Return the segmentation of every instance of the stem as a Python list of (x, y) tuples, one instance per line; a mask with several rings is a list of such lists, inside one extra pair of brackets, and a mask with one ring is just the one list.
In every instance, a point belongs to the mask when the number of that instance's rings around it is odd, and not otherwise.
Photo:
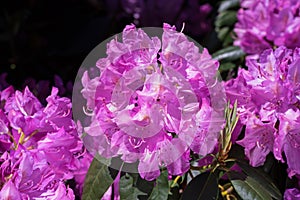
[(23, 144), (33, 137), (33, 136), (40, 131), (36, 130), (34, 131), (27, 137), (21, 142), (19, 143)]
[(15, 141), (13, 136), (11, 132), (9, 130), (7, 133), (10, 137), (12, 141), (14, 143), (14, 147), (15, 149), (17, 145), (16, 141)]
[(175, 187), (175, 186), (178, 181), (180, 177), (181, 179), (181, 176), (177, 176), (174, 180), (171, 186), (171, 188)]
[(228, 159), (227, 159), (223, 162), (235, 162), (237, 160), (234, 158), (230, 158)]

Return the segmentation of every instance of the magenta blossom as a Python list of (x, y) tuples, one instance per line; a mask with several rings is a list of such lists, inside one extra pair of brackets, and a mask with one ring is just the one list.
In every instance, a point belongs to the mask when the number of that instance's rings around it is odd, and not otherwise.
[[(283, 162), (287, 161), (289, 175), (290, 177), (296, 174), (300, 174), (300, 162), (299, 158), (300, 148), (300, 132), (298, 128), (300, 124), (300, 113), (299, 106), (300, 100), (299, 96), (300, 64), (300, 56), (299, 49), (291, 50), (284, 47), (280, 47), (275, 50), (269, 49), (264, 51), (260, 56), (259, 60), (249, 59), (246, 64), (249, 70), (240, 69), (237, 79), (226, 82), (226, 88), (229, 99), (238, 101), (238, 111), (240, 115), (240, 123), (246, 126), (245, 137), (237, 142), (245, 148), (245, 152), (250, 161), (250, 165), (258, 166), (263, 164), (269, 152), (273, 152), (275, 158)], [(283, 159), (282, 152), (285, 154), (286, 160)]]
[(289, 48), (294, 48), (300, 46), (300, 40), (299, 36), (300, 32), (300, 18), (299, 14), (300, 2), (296, 0), (257, 0), (253, 1), (245, 0), (241, 0), (241, 9), (239, 10), (237, 15), (238, 21), (235, 26), (234, 30), (237, 36), (237, 38), (234, 44), (241, 47), (247, 54), (260, 54), (264, 50), (276, 46), (281, 46), (283, 45)]
[(0, 192), (1, 199), (45, 199), (67, 199), (71, 200), (75, 198), (73, 191), (65, 186), (60, 178), (55, 175), (55, 171), (51, 168), (47, 162), (43, 153), (31, 151), (30, 152), (20, 148), (17, 151), (13, 152), (11, 156), (7, 154), (3, 154), (1, 158), (3, 162), (0, 169), (1, 169), (2, 180), (0, 181), (4, 184)]
[(300, 199), (300, 192), (297, 188), (293, 188), (291, 189), (287, 189), (284, 194), (284, 200), (296, 200)]
[[(87, 101), (86, 115), (91, 116), (90, 123), (83, 129), (86, 134), (83, 138), (88, 149), (92, 152), (107, 158), (121, 156), (122, 160), (128, 163), (138, 162), (138, 171), (142, 177), (151, 181), (160, 175), (160, 167), (167, 167), (169, 174), (174, 175), (180, 175), (186, 172), (189, 168), (190, 149), (202, 155), (206, 155), (212, 152), (217, 142), (219, 132), (222, 122), (222, 117), (213, 107), (215, 102), (211, 100), (215, 94), (219, 95), (218, 108), (221, 108), (222, 92), (214, 90), (216, 79), (210, 77), (215, 77), (218, 67), (218, 62), (211, 59), (206, 49), (199, 53), (199, 49), (182, 34), (175, 31), (175, 27), (165, 24), (161, 41), (156, 37), (150, 38), (143, 30), (137, 29), (132, 25), (126, 27), (123, 32), (122, 43), (115, 40), (110, 41), (107, 46), (107, 57), (98, 60), (97, 65), (102, 75), (90, 78), (86, 71), (82, 78), (83, 89), (82, 94)], [(211, 122), (213, 117), (215, 121)]]
[(80, 197), (82, 195), (85, 178), (89, 168), (92, 161), (93, 157), (90, 153), (86, 152), (79, 157), (78, 158), (79, 163), (78, 164), (77, 169), (73, 172), (75, 183), (76, 181), (76, 188), (79, 192)]
[[(1, 105), (0, 110), (0, 145), (1, 157), (0, 166), (1, 180), (0, 197), (6, 199), (74, 199), (73, 190), (65, 186), (64, 182), (73, 178), (80, 168), (81, 173), (87, 172), (87, 168), (83, 166), (81, 157), (84, 156), (82, 143), (78, 135), (74, 121), (72, 120), (71, 103), (70, 99), (57, 96), (59, 89), (53, 88), (50, 96), (46, 99), (47, 103), (45, 108), (40, 102), (31, 92), (27, 87), (23, 92), (14, 90), (11, 86), (0, 92)], [(83, 184), (78, 182), (78, 188)]]

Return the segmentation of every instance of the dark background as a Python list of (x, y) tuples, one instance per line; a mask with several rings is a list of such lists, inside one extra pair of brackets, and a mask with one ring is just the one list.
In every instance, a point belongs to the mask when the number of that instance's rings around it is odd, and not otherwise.
[[(108, 37), (120, 32), (128, 24), (134, 23), (141, 27), (146, 26), (156, 26), (161, 27), (164, 21), (176, 26), (179, 31), (182, 26), (182, 22), (186, 23), (184, 33), (190, 36), (204, 46), (208, 48), (211, 52), (217, 49), (220, 45), (216, 37), (213, 25), (213, 21), (217, 14), (218, 1), (178, 0), (136, 0), (137, 3), (131, 4), (132, 0), (62, 0), (58, 1), (48, 0), (25, 0), (21, 1), (13, 0), (3, 0), (0, 4), (0, 74), (7, 73), (6, 81), (20, 90), (25, 84), (30, 85), (32, 81), (48, 80), (50, 85), (53, 85), (54, 75), (60, 76), (65, 84), (74, 81), (77, 71), (84, 59), (92, 49)], [(199, 6), (209, 3), (213, 8), (209, 13), (205, 13), (199, 10)], [(137, 21), (135, 14), (136, 9), (139, 13)], [(2, 75), (1, 82), (5, 78)]]

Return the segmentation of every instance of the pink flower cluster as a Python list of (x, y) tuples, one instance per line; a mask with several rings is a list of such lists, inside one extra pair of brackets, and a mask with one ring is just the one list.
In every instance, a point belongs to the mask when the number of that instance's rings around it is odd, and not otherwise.
[(82, 173), (85, 174), (91, 160), (90, 156), (83, 152), (83, 146), (81, 141), (78, 136), (75, 125), (72, 119), (71, 104), (70, 99), (58, 97), (58, 89), (53, 88), (51, 94), (47, 99), (47, 103), (44, 107), (35, 96), (26, 87), (23, 92), (15, 91), (11, 86), (0, 92), (0, 154), (2, 155), (0, 159), (0, 183), (1, 187), (0, 194), (1, 199), (71, 199), (75, 198), (73, 190), (65, 185), (65, 181), (72, 179), (76, 180), (78, 190), (82, 189), (83, 180)]
[(291, 188), (293, 189), (287, 189), (284, 194), (284, 200), (295, 200), (300, 199), (300, 193), (299, 189), (295, 188)]
[[(245, 137), (237, 143), (244, 147), (246, 155), (249, 159), (252, 166), (259, 166), (263, 164), (268, 153), (272, 151), (276, 159), (288, 163), (288, 172), (290, 177), (300, 173), (300, 129), (299, 131), (300, 122), (300, 49), (291, 50), (285, 47), (280, 47), (275, 50), (269, 49), (265, 50), (260, 56), (259, 60), (253, 59), (248, 59), (246, 65), (249, 70), (240, 69), (239, 73), (237, 78), (226, 83), (227, 95), (233, 101), (238, 100), (238, 111), (240, 115), (240, 121), (241, 125), (246, 125)], [(285, 160), (282, 154), (285, 153)]]
[[(218, 62), (213, 61), (205, 48), (201, 54), (194, 43), (189, 41), (182, 33), (176, 32), (175, 27), (165, 24), (163, 30), (162, 41), (157, 37), (150, 38), (143, 30), (137, 29), (132, 25), (126, 27), (123, 32), (121, 43), (114, 39), (107, 44), (107, 57), (99, 60), (97, 66), (101, 74), (91, 79), (86, 71), (82, 79), (83, 88), (82, 93), (87, 102), (87, 110), (91, 111), (91, 122), (84, 130), (89, 138), (86, 145), (105, 158), (120, 156), (122, 160), (128, 163), (138, 162), (138, 171), (142, 177), (148, 180), (152, 180), (158, 177), (160, 173), (160, 167), (167, 167), (169, 175), (181, 175), (189, 169), (190, 149), (202, 155), (206, 155), (212, 152), (217, 142), (219, 129), (220, 131), (223, 120), (211, 124), (210, 120), (215, 113), (211, 99), (211, 89), (217, 80), (209, 81), (210, 77), (215, 77), (218, 67)], [(218, 98), (220, 103), (222, 98)]]
[(235, 26), (234, 30), (237, 36), (234, 44), (241, 47), (247, 54), (258, 54), (268, 48), (275, 46), (281, 46), (283, 45), (289, 48), (294, 48), (300, 46), (300, 6), (300, 1), (296, 0), (241, 0), (241, 9), (239, 10), (237, 15), (238, 21)]

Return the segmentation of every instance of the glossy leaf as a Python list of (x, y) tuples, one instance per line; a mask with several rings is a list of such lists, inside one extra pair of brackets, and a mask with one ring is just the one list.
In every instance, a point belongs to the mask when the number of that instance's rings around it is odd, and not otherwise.
[(105, 158), (98, 154), (96, 154), (95, 158), (103, 164), (107, 166), (109, 166), (111, 163), (111, 159)]
[(154, 185), (154, 181), (146, 181), (146, 180), (141, 178), (140, 176), (137, 180), (136, 184), (137, 188), (138, 188), (142, 191), (148, 194), (150, 194), (153, 189)]
[(239, 195), (242, 199), (261, 200), (272, 200), (271, 196), (264, 191), (256, 181), (251, 178), (248, 177), (245, 181), (241, 180), (231, 180), (232, 185), (234, 186), (235, 190)]
[(168, 200), (179, 200), (180, 198), (180, 196), (179, 187), (175, 187), (171, 188), (168, 196)]
[(111, 177), (107, 166), (103, 164), (95, 158), (94, 158), (91, 164), (87, 174), (85, 180), (82, 197), (82, 200), (89, 200), (100, 199), (111, 185), (113, 183), (113, 179)]
[(248, 164), (244, 162), (237, 161), (237, 163), (242, 170), (250, 177), (257, 181), (259, 183), (260, 187), (263, 187), (268, 193), (270, 195), (274, 198), (280, 200), (278, 199), (282, 199), (282, 196), (279, 190), (273, 182), (268, 176), (267, 174), (266, 174), (262, 171), (256, 168), (252, 167)]
[(238, 47), (234, 46), (229, 46), (229, 47), (222, 49), (218, 51), (212, 55), (214, 59), (228, 61), (238, 60), (236, 59), (240, 58), (246, 54)]
[(231, 31), (229, 27), (222, 27), (224, 28), (216, 29), (216, 30), (218, 34), (218, 37), (222, 42), (225, 38), (229, 33)]
[(232, 33), (232, 28), (228, 27), (223, 27), (219, 28), (216, 28), (216, 31), (218, 35), (217, 35), (220, 40), (221, 42), (222, 40), (223, 46), (226, 46), (232, 44), (233, 40), (232, 36), (233, 32)]
[(236, 11), (225, 11), (220, 13), (219, 14), (215, 22), (215, 26), (218, 27), (226, 26), (230, 26), (234, 25), (234, 24), (236, 21), (237, 20), (236, 15)]
[(239, 7), (239, 5), (240, 1), (238, 0), (225, 0), (224, 2), (223, 0), (219, 7), (218, 11), (220, 12), (230, 9)]
[(191, 181), (188, 185), (184, 191), (182, 196), (182, 200), (192, 200), (196, 199), (199, 200), (210, 200), (217, 199), (219, 190), (218, 187), (218, 177), (216, 173), (205, 172), (192, 179)]
[(144, 193), (138, 189), (139, 188), (134, 187), (134, 181), (132, 176), (129, 176), (128, 174), (122, 177), (121, 177), (119, 185), (120, 187), (119, 191), (120, 193), (120, 198), (123, 200), (133, 200), (138, 199), (138, 195), (145, 195), (145, 193)]
[(169, 190), (168, 175), (167, 171), (162, 171), (160, 175), (156, 180), (155, 186), (154, 187), (150, 195), (149, 200), (166, 200), (168, 198)]
[(235, 190), (242, 199), (261, 200), (272, 200), (272, 198), (264, 188), (255, 180), (251, 177), (247, 176), (243, 173), (235, 172), (236, 171), (231, 171), (227, 173), (227, 174)]
[(243, 160), (245, 156), (244, 153), (244, 148), (241, 146), (235, 143), (232, 147), (230, 152), (229, 153), (229, 157), (232, 158), (236, 159), (237, 160)]

